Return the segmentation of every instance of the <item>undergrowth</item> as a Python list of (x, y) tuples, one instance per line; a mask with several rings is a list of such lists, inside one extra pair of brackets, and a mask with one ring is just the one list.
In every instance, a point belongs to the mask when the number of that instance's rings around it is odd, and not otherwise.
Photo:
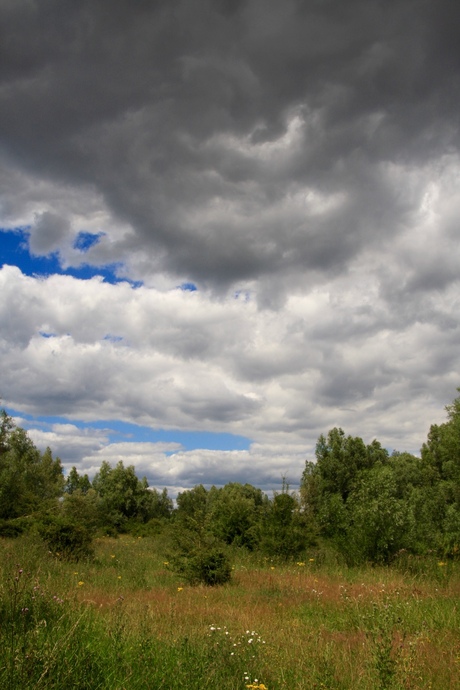
[(204, 688), (276, 690), (351, 689), (370, 690), (443, 689), (460, 687), (460, 617), (457, 608), (460, 580), (456, 564), (442, 565), (425, 564), (425, 572), (412, 573), (395, 568), (345, 568), (342, 564), (321, 562), (314, 552), (304, 554), (302, 560), (286, 564), (270, 558), (256, 559), (246, 552), (234, 550), (232, 580), (220, 587), (194, 586), (169, 568), (160, 539), (126, 537), (95, 540), (95, 559), (75, 563), (64, 561), (30, 537), (0, 540), (0, 687), (10, 690), (87, 688), (93, 690)]

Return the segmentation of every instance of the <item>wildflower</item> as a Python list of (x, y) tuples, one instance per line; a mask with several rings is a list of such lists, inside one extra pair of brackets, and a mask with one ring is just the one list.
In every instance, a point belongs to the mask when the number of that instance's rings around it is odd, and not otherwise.
[(270, 569), (273, 570), (276, 568), (273, 566), (272, 565)]
[(315, 559), (314, 558), (310, 558), (309, 561), (310, 562), (314, 562)]
[(303, 562), (297, 562), (297, 565), (300, 567), (305, 566), (305, 563)]
[(183, 587), (178, 587), (177, 590), (179, 592), (183, 590)]
[(79, 581), (78, 584), (78, 586), (80, 586), (84, 585), (84, 581)]
[(168, 563), (170, 562), (166, 561), (162, 563), (164, 564), (162, 565), (166, 565), (165, 566), (170, 564)]
[(115, 554), (111, 554), (111, 558), (115, 558)]
[(441, 567), (446, 566), (446, 563), (441, 561), (442, 562), (437, 563), (439, 564), (437, 565)]
[(122, 579), (122, 576), (120, 575), (119, 574), (118, 579)]

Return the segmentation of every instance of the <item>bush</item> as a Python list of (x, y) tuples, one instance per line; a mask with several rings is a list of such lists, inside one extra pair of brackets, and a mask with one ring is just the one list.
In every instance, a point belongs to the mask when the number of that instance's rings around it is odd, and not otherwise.
[(191, 584), (204, 584), (208, 586), (212, 586), (224, 584), (230, 580), (232, 568), (229, 559), (224, 550), (216, 547), (210, 548), (203, 548), (180, 559), (177, 569), (186, 580)]
[(89, 559), (94, 556), (91, 533), (85, 526), (57, 519), (47, 521), (39, 527), (39, 533), (53, 555), (64, 560), (75, 561)]
[(21, 535), (25, 530), (24, 521), (16, 519), (17, 520), (5, 520), (1, 519), (0, 522), (0, 537), (7, 538), (15, 538)]

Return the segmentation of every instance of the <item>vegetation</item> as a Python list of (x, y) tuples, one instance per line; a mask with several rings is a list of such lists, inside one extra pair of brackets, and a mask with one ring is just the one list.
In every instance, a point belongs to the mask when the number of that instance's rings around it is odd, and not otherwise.
[(447, 688), (460, 687), (460, 631), (456, 601), (460, 587), (460, 397), (447, 407), (447, 422), (432, 426), (419, 456), (398, 452), (389, 453), (376, 439), (368, 445), (336, 428), (318, 438), (315, 463), (307, 460), (298, 495), (284, 481), (282, 490), (269, 497), (253, 485), (234, 483), (208, 489), (201, 485), (179, 494), (175, 508), (166, 490), (151, 489), (132, 467), (104, 463), (92, 481), (74, 468), (64, 477), (61, 461), (49, 449), (40, 453), (24, 430), (17, 427), (3, 410), (0, 416), (0, 685), (9, 688), (214, 688), (375, 688)]
[(0, 687), (11, 689), (75, 688), (97, 690), (167, 688), (242, 690), (251, 685), (259, 688), (309, 690), (324, 688), (335, 690), (423, 689), (443, 690), (460, 687), (460, 615), (457, 602), (460, 592), (460, 567), (456, 561), (402, 554), (390, 566), (347, 567), (330, 549), (310, 548), (302, 561), (283, 561), (231, 546), (233, 565), (231, 581), (219, 587), (191, 586), (162, 559), (169, 538), (164, 534), (142, 538), (126, 535), (95, 538), (95, 559), (74, 564), (51, 555), (31, 534), (0, 541)]

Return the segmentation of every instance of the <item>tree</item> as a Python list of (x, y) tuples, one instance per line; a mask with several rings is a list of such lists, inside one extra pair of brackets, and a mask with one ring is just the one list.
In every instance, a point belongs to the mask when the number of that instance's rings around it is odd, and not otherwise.
[(315, 534), (307, 515), (301, 509), (300, 501), (297, 495), (289, 490), (289, 486), (284, 477), (281, 492), (274, 492), (273, 500), (266, 504), (262, 521), (260, 546), (263, 551), (272, 556), (278, 556), (284, 559), (293, 558), (299, 555), (307, 546), (315, 542)]
[(446, 406), (448, 420), (444, 423), (439, 425), (435, 424), (430, 427), (427, 442), (423, 444), (421, 451), (424, 474), (426, 478), (425, 500), (431, 506), (430, 519), (437, 532), (437, 545), (440, 551), (456, 554), (460, 552), (460, 532), (458, 528), (460, 511), (460, 395), (451, 404)]
[(112, 468), (108, 462), (104, 461), (101, 466), (93, 481), (93, 487), (99, 498), (99, 507), (102, 523), (115, 529), (121, 531), (125, 530), (130, 522), (144, 523), (155, 517), (169, 517), (173, 505), (167, 495), (166, 489), (160, 494), (155, 490), (150, 490), (146, 479), (139, 480), (135, 472), (134, 466), (125, 467), (122, 461), (118, 462), (115, 468)]
[(89, 479), (87, 473), (82, 476), (78, 473), (76, 467), (72, 467), (68, 475), (65, 483), (64, 490), (67, 494), (71, 494), (78, 490), (85, 495), (91, 488), (91, 483)]
[(24, 516), (38, 510), (43, 510), (57, 505), (57, 499), (62, 494), (63, 482), (62, 466), (59, 458), (54, 459), (48, 447), (43, 454), (38, 450), (24, 429), (15, 426), (10, 417), (3, 410), (1, 414), (0, 427), (0, 518), (9, 519)]
[(249, 484), (230, 483), (219, 489), (212, 487), (209, 493), (210, 526), (213, 534), (226, 543), (245, 547), (252, 549), (256, 547), (259, 537), (259, 523), (263, 506), (267, 500), (262, 491)]
[(393, 471), (390, 466), (377, 465), (362, 475), (360, 483), (350, 496), (347, 505), (347, 510), (350, 522), (348, 530), (346, 552), (358, 561), (367, 560), (377, 563), (388, 563), (391, 557), (399, 550), (411, 546), (411, 535), (414, 517), (406, 500), (397, 496), (397, 485)]
[(179, 493), (176, 500), (177, 504), (176, 516), (176, 520), (182, 528), (196, 532), (200, 534), (207, 525), (208, 492), (202, 484), (200, 484), (189, 490)]
[(357, 437), (347, 436), (341, 428), (333, 428), (328, 434), (326, 439), (322, 434), (318, 440), (316, 447), (316, 465), (321, 481), (321, 493), (339, 493), (345, 503), (353, 487), (358, 475), (363, 470), (368, 470), (377, 463), (385, 464), (388, 459), (388, 452), (382, 448), (379, 442), (375, 440), (367, 447), (361, 438)]

